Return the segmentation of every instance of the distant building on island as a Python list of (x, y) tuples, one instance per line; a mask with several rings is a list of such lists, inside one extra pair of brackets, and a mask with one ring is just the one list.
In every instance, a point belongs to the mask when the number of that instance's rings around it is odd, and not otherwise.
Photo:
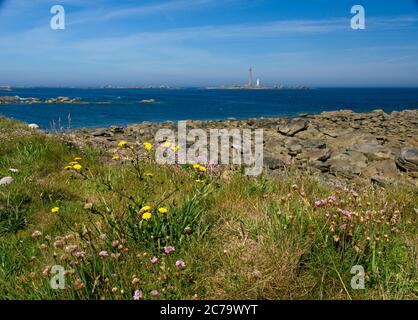
[(253, 78), (252, 67), (249, 68), (248, 83), (248, 87), (252, 87), (253, 85)]
[(259, 78), (257, 78), (255, 87), (253, 81), (253, 68), (251, 67), (249, 68), (248, 79), (247, 88), (256, 88), (260, 89), (261, 87), (261, 82)]
[(271, 86), (267, 86), (261, 85), (261, 81), (258, 77), (254, 86), (253, 77), (253, 67), (250, 67), (248, 71), (248, 79), (247, 84), (243, 85), (222, 86), (208, 87), (204, 88), (206, 89), (210, 89), (233, 90), (286, 90), (284, 89), (291, 90), (305, 90), (309, 89), (309, 88), (302, 86), (292, 86), (288, 87), (281, 85)]
[[(251, 66), (249, 69), (248, 80), (248, 84), (246, 85), (250, 88), (253, 88), (254, 87), (253, 82), (253, 69)], [(257, 79), (256, 81), (256, 85), (255, 87), (259, 88), (261, 86), (260, 83), (260, 79)]]

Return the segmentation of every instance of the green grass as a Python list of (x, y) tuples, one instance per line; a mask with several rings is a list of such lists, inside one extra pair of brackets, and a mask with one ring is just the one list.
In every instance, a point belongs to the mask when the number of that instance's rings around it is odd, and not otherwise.
[[(353, 190), (332, 189), (315, 177), (293, 170), (274, 178), (263, 176), (254, 178), (243, 175), (240, 169), (200, 173), (190, 166), (161, 166), (154, 163), (151, 154), (140, 148), (130, 151), (132, 161), (112, 160), (112, 155), (86, 147), (81, 150), (61, 139), (59, 135), (48, 135), (30, 130), (23, 124), (0, 118), (0, 177), (11, 175), (14, 179), (12, 184), (0, 187), (0, 298), (5, 299), (132, 299), (135, 290), (141, 290), (145, 299), (416, 299), (418, 295), (417, 276), (417, 217), (418, 197), (416, 191), (397, 186), (384, 189), (371, 185), (353, 186)], [(350, 285), (351, 267), (361, 264), (365, 271), (365, 290), (353, 290)], [(65, 289), (53, 290), (50, 285), (51, 269), (55, 264), (65, 267)], [(80, 157), (81, 170), (63, 170), (76, 157)], [(150, 220), (143, 219), (141, 208), (147, 205), (152, 206)], [(313, 203), (318, 199), (328, 199), (332, 196), (336, 199), (317, 207)], [(175, 251), (169, 254), (164, 253), (165, 246), (175, 246)], [(183, 269), (175, 266), (178, 259), (187, 263)], [(349, 210), (351, 217), (347, 217), (337, 209)], [(158, 207), (168, 208), (168, 213), (158, 213)], [(99, 257), (100, 251), (107, 251), (109, 257)], [(161, 293), (157, 298), (151, 295), (153, 289)], [(50, 213), (53, 207), (61, 208), (57, 214)], [(159, 260), (154, 265), (150, 261), (154, 256)], [(10, 168), (19, 169), (17, 173), (10, 172)]]

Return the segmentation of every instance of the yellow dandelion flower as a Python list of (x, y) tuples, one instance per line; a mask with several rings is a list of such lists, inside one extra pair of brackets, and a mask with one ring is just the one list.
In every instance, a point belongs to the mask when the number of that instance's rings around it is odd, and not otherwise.
[(164, 207), (160, 207), (159, 209), (158, 207), (158, 212), (164, 214), (168, 212), (168, 209)]
[(163, 147), (168, 148), (172, 145), (171, 144), (170, 142), (164, 142), (163, 145)]
[(74, 161), (78, 161), (83, 159), (80, 157), (76, 157), (72, 160)]
[(76, 164), (71, 167), (75, 170), (81, 170), (82, 168), (83, 167), (79, 164)]
[(148, 151), (150, 151), (152, 148), (152, 144), (148, 142), (144, 142), (143, 144), (145, 149)]
[(195, 181), (195, 182), (200, 183), (204, 183), (204, 180), (198, 179), (196, 180)]
[(69, 165), (72, 166), (79, 164), (77, 161), (76, 161), (69, 162)]
[(121, 140), (120, 142), (119, 140), (118, 146), (121, 147), (125, 147), (127, 144), (127, 142), (123, 140)]
[(148, 177), (153, 177), (153, 173), (148, 172), (147, 171), (144, 175)]
[(176, 152), (180, 150), (180, 147), (178, 146), (174, 146), (170, 148), (172, 149), (172, 150)]
[(51, 209), (51, 213), (58, 213), (60, 209), (59, 207), (54, 207)]
[(206, 172), (206, 167), (204, 166), (199, 166), (198, 170), (201, 172)]
[(200, 165), (198, 164), (194, 164), (193, 167), (195, 169), (199, 169), (200, 167)]
[(142, 219), (147, 220), (151, 219), (152, 215), (150, 212), (146, 212), (142, 214)]
[(112, 160), (117, 160), (121, 158), (117, 155), (114, 155), (112, 158)]
[(64, 167), (64, 170), (68, 170), (72, 169), (72, 166), (70, 165), (68, 165)]
[(148, 205), (143, 207), (142, 207), (140, 211), (143, 212), (147, 212), (151, 210), (152, 208), (152, 207)]

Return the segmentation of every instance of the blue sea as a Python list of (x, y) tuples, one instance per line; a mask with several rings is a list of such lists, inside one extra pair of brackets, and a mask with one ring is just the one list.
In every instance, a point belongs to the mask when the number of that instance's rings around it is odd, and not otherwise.
[[(105, 127), (112, 125), (125, 125), (144, 121), (187, 120), (213, 120), (226, 119), (230, 117), (239, 118), (271, 117), (280, 116), (293, 116), (302, 113), (315, 113), (343, 109), (350, 109), (357, 112), (366, 112), (375, 109), (382, 109), (388, 112), (395, 110), (410, 109), (418, 109), (418, 88), (324, 88), (308, 90), (216, 90), (192, 89), (86, 89), (64, 88), (17, 88), (10, 91), (0, 91), (0, 95), (17, 95), (23, 98), (31, 97), (46, 98), (54, 98), (60, 96), (66, 96), (72, 98), (80, 97), (87, 103), (75, 104), (60, 104), (0, 105), (0, 115), (37, 124), (44, 129), (60, 128)], [(138, 103), (144, 99), (156, 99), (156, 103), (146, 104)]]

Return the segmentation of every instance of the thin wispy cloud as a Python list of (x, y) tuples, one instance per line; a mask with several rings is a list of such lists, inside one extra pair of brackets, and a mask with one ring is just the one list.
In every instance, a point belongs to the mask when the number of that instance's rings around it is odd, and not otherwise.
[(414, 61), (416, 65), (417, 63), (418, 65), (418, 61), (416, 60), (417, 56), (415, 53), (414, 55), (410, 55), (394, 57), (390, 59), (383, 61), (382, 60), (382, 64), (386, 64), (398, 62), (405, 61)]
[[(72, 52), (72, 54), (89, 54), (102, 57), (118, 54), (124, 56), (129, 52), (143, 51), (148, 52), (155, 52), (164, 47), (166, 51), (170, 48), (176, 48), (175, 52), (180, 52), (182, 47), (189, 52), (191, 47), (187, 45), (187, 41), (210, 43), (211, 41), (222, 40), (279, 39), (284, 36), (301, 35), (308, 36), (314, 34), (320, 34), (338, 32), (352, 32), (345, 18), (331, 18), (333, 19), (301, 20), (286, 20), (257, 23), (225, 25), (201, 26), (182, 28), (176, 28), (168, 30), (131, 33), (123, 36), (100, 36), (79, 38), (65, 37), (65, 30), (62, 34), (49, 30), (43, 26), (22, 32), (0, 37), (0, 41), (7, 43), (13, 42), (15, 46), (3, 48), (6, 52), (21, 51), (29, 45), (32, 53), (46, 54), (51, 51), (56, 52)], [(371, 24), (385, 25), (389, 28), (395, 29), (400, 26), (405, 26), (405, 23), (414, 24), (418, 19), (414, 17), (401, 16), (388, 18), (371, 18)], [(193, 51), (203, 53), (203, 49), (196, 49)]]
[[(195, 40), (207, 41), (213, 39), (225, 39), (278, 38), (285, 35), (299, 34), (332, 33), (330, 32), (344, 31), (353, 32), (346, 18), (333, 18), (329, 19), (305, 20), (284, 20), (261, 23), (199, 26), (182, 28), (176, 28), (168, 30), (158, 31), (141, 32), (133, 33), (123, 37), (117, 37), (105, 38), (97, 41), (114, 41), (117, 39), (118, 43), (142, 42), (147, 41), (151, 42), (168, 41)], [(408, 16), (398, 16), (400, 17), (383, 18), (371, 17), (370, 20), (369, 30), (373, 32), (373, 28), (383, 25), (388, 29), (394, 29), (407, 26), (411, 26), (418, 21), (418, 17)]]
[(188, 9), (192, 8), (196, 6), (200, 6), (212, 3), (212, 4), (217, 2), (213, 0), (173, 0), (175, 1), (163, 2), (149, 5), (129, 7), (123, 8), (117, 10), (113, 10), (102, 17), (103, 21), (104, 20), (127, 17), (128, 16), (133, 16), (146, 15), (182, 9)]
[(112, 20), (120, 20), (125, 18), (151, 16), (156, 14), (171, 13), (182, 10), (191, 11), (195, 9), (201, 9), (210, 6), (223, 6), (228, 3), (239, 1), (237, 0), (225, 0), (221, 1), (217, 0), (172, 0), (163, 2), (161, 1), (155, 3), (138, 5), (122, 6), (110, 8), (105, 6), (98, 8), (93, 12), (91, 9), (78, 12), (74, 19), (68, 23), (71, 25), (76, 25), (94, 23), (111, 21)]

